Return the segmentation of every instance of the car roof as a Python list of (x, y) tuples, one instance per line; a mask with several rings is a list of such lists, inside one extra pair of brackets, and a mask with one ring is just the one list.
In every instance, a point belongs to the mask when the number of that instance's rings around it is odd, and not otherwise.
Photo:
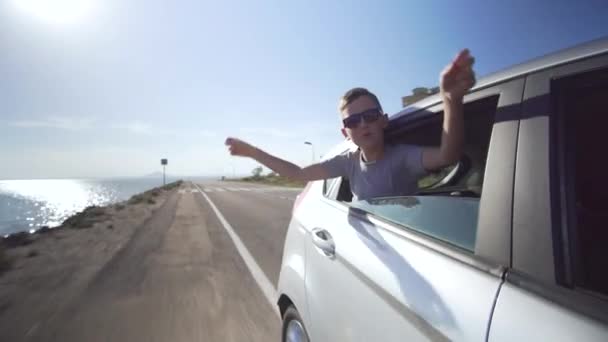
[[(484, 88), (545, 69), (572, 62), (578, 60), (602, 54), (608, 52), (608, 36), (568, 48), (512, 66), (484, 77), (477, 81), (476, 86), (470, 91), (475, 91)], [(391, 121), (415, 112), (421, 109), (429, 107), (441, 102), (440, 94), (436, 94), (413, 103), (402, 110), (390, 116)]]
[[(515, 65), (488, 75), (477, 81), (476, 86), (470, 91), (474, 91), (545, 69), (572, 62), (578, 60), (606, 53), (608, 52), (608, 37), (603, 37), (592, 41), (581, 44), (539, 57), (520, 64)], [(395, 114), (390, 115), (389, 119), (392, 121), (414, 113), (420, 110), (440, 103), (441, 99), (438, 93), (411, 104)], [(334, 147), (326, 154), (323, 159), (327, 159), (343, 152), (348, 149), (353, 149), (354, 144), (350, 140), (345, 140)]]

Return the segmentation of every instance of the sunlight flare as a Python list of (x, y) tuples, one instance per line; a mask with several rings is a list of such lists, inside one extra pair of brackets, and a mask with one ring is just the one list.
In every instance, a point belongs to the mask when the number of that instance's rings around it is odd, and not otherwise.
[(20, 11), (46, 23), (62, 26), (76, 25), (82, 23), (92, 15), (99, 2), (95, 0), (12, 0), (14, 6)]

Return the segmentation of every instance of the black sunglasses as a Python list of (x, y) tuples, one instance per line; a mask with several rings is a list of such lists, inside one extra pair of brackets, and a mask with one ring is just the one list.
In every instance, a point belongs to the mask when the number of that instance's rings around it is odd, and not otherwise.
[(350, 115), (343, 119), (343, 123), (344, 127), (351, 129), (358, 127), (362, 120), (367, 123), (372, 123), (378, 120), (382, 115), (380, 108), (373, 108), (363, 112), (355, 114)]

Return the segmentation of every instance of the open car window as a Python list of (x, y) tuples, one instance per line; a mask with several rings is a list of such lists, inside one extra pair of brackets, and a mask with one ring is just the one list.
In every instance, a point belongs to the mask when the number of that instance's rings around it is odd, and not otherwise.
[[(498, 102), (498, 96), (492, 96), (464, 104), (465, 133), (465, 143), (462, 157), (458, 163), (449, 166), (435, 172), (430, 173), (418, 180), (419, 195), (442, 195), (479, 198), (482, 192), (483, 178), (495, 114)], [(389, 131), (387, 139), (392, 143), (399, 143), (433, 147), (438, 147), (441, 142), (443, 113), (441, 113), (408, 125), (402, 128), (396, 122)]]
[[(348, 179), (341, 178), (334, 199), (349, 204), (352, 209), (394, 224), (398, 227), (420, 233), (452, 245), (474, 254), (477, 231), (480, 198), (482, 193), (483, 179), (490, 141), (499, 96), (491, 96), (465, 104), (465, 143), (464, 152), (459, 162), (427, 175), (418, 180), (419, 191), (411, 196), (385, 197), (353, 202)], [(426, 146), (438, 146), (441, 140), (442, 126), (442, 119), (440, 115), (432, 115), (425, 121), (412, 126), (408, 125), (405, 129), (389, 131), (388, 139), (389, 143), (399, 143)]]

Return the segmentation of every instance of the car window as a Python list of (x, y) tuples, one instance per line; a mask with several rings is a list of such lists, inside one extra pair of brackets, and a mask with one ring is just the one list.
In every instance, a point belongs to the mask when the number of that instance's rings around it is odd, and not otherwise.
[(554, 81), (552, 85), (552, 99), (557, 115), (554, 134), (560, 147), (558, 155), (562, 165), (554, 165), (560, 172), (558, 191), (553, 196), (557, 198), (554, 211), (558, 214), (565, 213), (566, 217), (562, 219), (562, 233), (569, 237), (563, 243), (563, 250), (570, 250), (569, 255), (564, 256), (569, 260), (573, 273), (573, 286), (608, 295), (608, 184), (605, 180), (608, 167), (605, 144), (602, 140), (608, 123), (608, 117), (605, 103), (608, 96), (608, 68)]
[[(464, 104), (465, 122), (465, 145), (462, 158), (458, 163), (428, 174), (418, 180), (419, 195), (443, 195), (480, 198), (482, 190), (483, 179), (492, 129), (499, 96), (495, 95)], [(440, 146), (442, 127), (442, 118), (435, 114), (430, 121), (421, 125), (417, 124), (405, 129), (399, 128), (387, 132), (387, 142), (395, 144), (408, 144), (424, 146)], [(352, 196), (348, 182), (341, 181), (339, 195), (330, 198), (350, 203)]]
[(351, 206), (405, 227), (470, 251), (474, 253), (479, 203), (479, 199), (460, 198), (433, 196), (414, 196), (410, 197), (381, 198), (364, 201), (354, 201)]
[[(486, 162), (494, 119), (498, 101), (497, 95), (466, 103), (464, 107), (465, 119), (465, 144), (462, 158), (458, 163), (449, 166), (435, 172), (430, 173), (418, 180), (418, 186), (421, 194), (456, 195), (466, 197), (474, 197), (479, 198), (481, 195)], [(430, 121), (422, 124), (412, 125), (411, 129), (400, 129), (389, 138), (391, 142), (436, 147), (440, 146), (442, 131), (442, 113), (435, 115)]]
[[(499, 96), (492, 96), (465, 104), (465, 127), (466, 131), (464, 155), (459, 162), (419, 180), (420, 191), (417, 196), (383, 198), (352, 202), (351, 206), (398, 225), (430, 236), (474, 253), (477, 227), (479, 205), (486, 162), (492, 129)], [(402, 130), (388, 141), (400, 143), (430, 146), (439, 145), (442, 131), (440, 117), (435, 116), (433, 120), (423, 125), (418, 125), (412, 130)], [(337, 199), (348, 203), (352, 197), (347, 197), (344, 187), (349, 185), (347, 181), (342, 181), (341, 189)]]
[(457, 166), (457, 163), (444, 168), (435, 172), (432, 172), (422, 178), (418, 182), (418, 187), (421, 189), (429, 189), (441, 183)]
[(340, 177), (335, 177), (337, 178), (333, 178), (324, 180), (323, 187), (323, 195), (328, 198), (333, 199), (337, 198), (336, 197), (335, 193), (336, 191), (336, 187), (338, 187), (340, 182)]

